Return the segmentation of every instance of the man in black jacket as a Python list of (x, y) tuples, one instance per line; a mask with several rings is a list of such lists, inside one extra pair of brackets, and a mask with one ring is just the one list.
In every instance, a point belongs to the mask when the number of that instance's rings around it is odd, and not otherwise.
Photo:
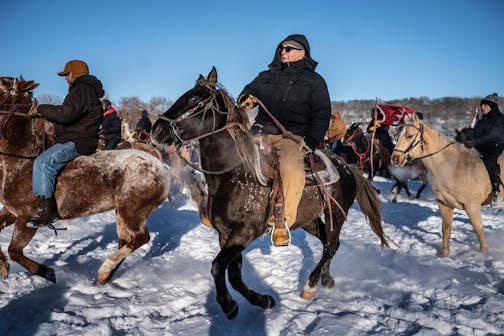
[(469, 148), (473, 147), (480, 152), (482, 159), (489, 174), (492, 187), (492, 198), (491, 203), (494, 207), (503, 200), (499, 191), (502, 184), (500, 177), (500, 167), (497, 160), (504, 150), (504, 116), (501, 112), (498, 105), (498, 95), (494, 93), (482, 99), (480, 104), (482, 116), (478, 121), (473, 132), (469, 132), (465, 128), (461, 134), (457, 135), (457, 140), (464, 143), (465, 146)]
[(59, 217), (54, 196), (56, 177), (66, 164), (80, 155), (88, 155), (94, 153), (98, 147), (99, 133), (99, 128), (102, 122), (103, 107), (100, 99), (105, 94), (101, 83), (96, 77), (89, 75), (88, 65), (82, 60), (73, 60), (66, 63), (64, 70), (57, 75), (64, 76), (69, 85), (69, 91), (62, 105), (40, 104), (37, 109), (38, 113), (54, 124), (55, 132), (55, 144), (39, 155), (34, 162), (32, 177), (33, 194), (39, 199), (39, 206), (35, 214), (27, 224), (28, 227), (35, 228), (52, 225)]
[(104, 98), (103, 103), (103, 108), (105, 112), (103, 114), (103, 121), (101, 129), (101, 134), (105, 142), (105, 149), (108, 150), (115, 149), (117, 145), (121, 140), (121, 120), (118, 115), (114, 107), (112, 106), (110, 101)]
[(331, 116), (331, 105), (328, 91), (325, 81), (315, 70), (318, 63), (311, 58), (309, 42), (304, 35), (296, 34), (287, 37), (278, 44), (275, 53), (274, 58), (267, 71), (261, 72), (251, 83), (247, 85), (239, 96), (238, 103), (242, 105), (248, 106), (250, 102), (256, 102), (256, 97), (262, 101), (267, 108), (284, 127), (293, 134), (297, 141), (282, 135), (271, 119), (261, 107), (252, 128), (252, 133), (265, 133), (279, 155), (279, 167), (284, 197), (285, 223), (285, 229), (274, 229), (272, 236), (273, 243), (277, 246), (289, 245), (290, 239), (289, 228), (296, 222), (297, 210), (305, 184), (304, 157), (307, 151), (314, 151), (318, 144), (322, 141), (327, 130)]

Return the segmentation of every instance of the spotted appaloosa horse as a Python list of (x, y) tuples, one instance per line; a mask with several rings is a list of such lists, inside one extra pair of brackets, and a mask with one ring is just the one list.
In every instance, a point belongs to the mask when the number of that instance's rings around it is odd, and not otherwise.
[[(265, 231), (270, 213), (270, 197), (271, 187), (260, 183), (255, 169), (257, 161), (252, 137), (248, 130), (248, 117), (245, 110), (237, 108), (233, 100), (217, 82), (217, 71), (213, 68), (206, 79), (201, 74), (194, 87), (182, 95), (154, 124), (152, 132), (153, 141), (163, 144), (180, 146), (199, 138), (201, 169), (205, 175), (208, 186), (208, 214), (214, 227), (218, 232), (221, 250), (212, 263), (212, 274), (216, 284), (217, 301), (228, 318), (233, 319), (238, 314), (238, 305), (226, 287), (226, 271), (231, 285), (252, 304), (265, 309), (274, 306), (275, 302), (271, 296), (257, 293), (247, 287), (242, 278), (242, 251)], [(333, 287), (334, 281), (329, 270), (332, 259), (340, 244), (339, 239), (340, 231), (349, 209), (357, 198), (361, 209), (368, 219), (371, 226), (383, 245), (387, 245), (381, 225), (381, 210), (379, 198), (370, 184), (355, 170), (349, 167), (335, 156), (327, 152), (340, 176), (338, 181), (327, 186), (326, 199), (320, 187), (313, 186), (305, 188), (299, 207), (297, 220), (291, 229), (301, 228), (320, 239), (323, 245), (323, 251), (321, 259), (311, 274), (304, 288), (303, 298), (312, 298), (315, 294), (319, 279), (324, 287)], [(325, 202), (331, 202), (330, 198), (337, 201), (341, 208), (334, 204), (328, 209)], [(326, 224), (320, 218), (323, 213), (327, 221), (332, 217), (333, 225)]]
[[(491, 185), (488, 174), (476, 150), (466, 148), (461, 144), (450, 139), (419, 119), (416, 114), (405, 116), (404, 128), (400, 134), (392, 156), (392, 163), (397, 166), (402, 166), (414, 160), (421, 160), (430, 174), (430, 182), (438, 203), (442, 219), (442, 246), (440, 254), (443, 258), (450, 254), (449, 241), (451, 233), (454, 208), (465, 210), (470, 219), (471, 223), (480, 243), (480, 252), (487, 253), (488, 247), (484, 234), (481, 213), (481, 206), (490, 203)], [(504, 155), (500, 155), (499, 160), (500, 165), (504, 167)], [(502, 170), (500, 179), (504, 179), (504, 170)]]
[[(98, 271), (97, 282), (102, 283), (109, 281), (124, 259), (136, 249), (149, 241), (149, 233), (146, 227), (147, 216), (163, 202), (168, 195), (172, 179), (170, 171), (163, 163), (151, 155), (141, 151), (131, 150), (101, 151), (89, 156), (81, 156), (69, 163), (58, 177), (55, 194), (59, 212), (62, 219), (76, 218), (115, 209), (117, 222), (118, 250), (106, 259)], [(2, 99), (0, 105), (2, 111), (0, 125), (0, 202), (5, 206), (0, 212), (0, 230), (14, 223), (14, 230), (8, 250), (10, 258), (26, 268), (31, 273), (40, 276), (55, 283), (56, 278), (53, 270), (49, 267), (32, 260), (24, 255), (23, 249), (33, 238), (37, 229), (26, 228), (26, 224), (37, 208), (37, 202), (32, 193), (32, 168), (34, 158), (46, 148), (47, 137), (45, 133), (44, 120), (26, 114), (32, 105), (31, 92), (39, 84), (10, 77), (0, 77), (0, 91)], [(5, 256), (0, 249), (0, 276), (7, 278), (9, 271), (9, 265)]]

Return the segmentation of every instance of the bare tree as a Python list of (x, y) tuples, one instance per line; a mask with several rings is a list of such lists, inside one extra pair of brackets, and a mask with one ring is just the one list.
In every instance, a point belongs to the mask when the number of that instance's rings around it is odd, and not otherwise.
[(37, 99), (38, 103), (43, 104), (49, 104), (56, 105), (60, 105), (62, 102), (61, 98), (58, 97), (53, 95), (47, 94), (43, 94), (37, 97)]

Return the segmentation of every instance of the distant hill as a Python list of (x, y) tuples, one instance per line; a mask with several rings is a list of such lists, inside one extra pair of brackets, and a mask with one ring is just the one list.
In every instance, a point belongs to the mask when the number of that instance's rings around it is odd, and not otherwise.
[[(479, 105), (481, 97), (466, 98), (454, 97), (447, 97), (432, 99), (425, 97), (411, 98), (388, 101), (391, 104), (404, 106), (423, 113), (425, 121), (447, 135), (452, 136), (455, 134), (454, 129), (459, 128), (468, 127), (470, 123), (475, 110)], [(376, 100), (351, 100), (347, 101), (332, 101), (332, 111), (340, 111), (343, 119), (349, 126), (352, 122), (363, 121), (371, 120), (370, 111), (376, 104)]]

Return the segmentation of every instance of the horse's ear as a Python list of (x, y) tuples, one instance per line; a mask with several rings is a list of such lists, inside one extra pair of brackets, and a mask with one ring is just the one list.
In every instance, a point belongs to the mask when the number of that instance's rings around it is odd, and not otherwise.
[(418, 116), (415, 114), (406, 114), (403, 119), (403, 120), (405, 124), (409, 124), (414, 122), (418, 122), (419, 120)]
[(34, 80), (29, 80), (31, 81), (22, 81), (19, 86), (19, 91), (23, 92), (35, 89), (36, 88), (39, 86), (39, 83), (35, 83)]
[(207, 80), (210, 85), (215, 86), (217, 83), (217, 71), (214, 65), (208, 75)]

